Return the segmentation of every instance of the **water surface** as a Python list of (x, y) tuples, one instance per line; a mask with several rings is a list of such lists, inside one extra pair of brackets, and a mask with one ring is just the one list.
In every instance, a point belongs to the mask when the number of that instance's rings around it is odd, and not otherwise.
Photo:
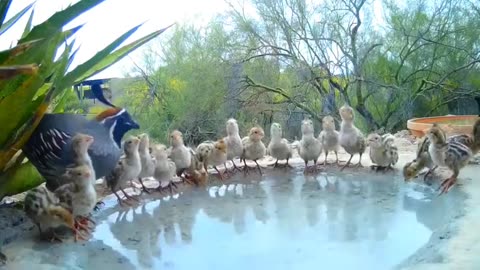
[(461, 198), (455, 188), (447, 196), (437, 197), (431, 188), (416, 184), (405, 184), (397, 175), (388, 173), (322, 174), (315, 176), (305, 176), (296, 170), (286, 174), (280, 170), (268, 172), (262, 179), (256, 174), (250, 175), (248, 180), (238, 176), (234, 179), (236, 183), (186, 191), (179, 195), (163, 199), (147, 198), (145, 203), (133, 209), (123, 209), (117, 206), (104, 210), (96, 217), (97, 226), (92, 239), (86, 243), (51, 244), (25, 239), (12, 244), (3, 250), (10, 259), (9, 269), (20, 269), (33, 263), (61, 269), (99, 269), (104, 266), (113, 269), (268, 269), (364, 269), (390, 269), (414, 253), (428, 241), (432, 231), (446, 223), (454, 215)]

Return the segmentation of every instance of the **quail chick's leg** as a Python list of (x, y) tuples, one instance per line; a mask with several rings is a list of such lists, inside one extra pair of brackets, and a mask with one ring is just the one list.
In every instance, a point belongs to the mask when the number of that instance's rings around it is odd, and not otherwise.
[(453, 171), (454, 172), (452, 176), (444, 180), (441, 184), (439, 188), (441, 191), (439, 195), (441, 195), (448, 192), (455, 184), (457, 180), (457, 177), (459, 173), (459, 169), (457, 168), (451, 168)]
[(146, 193), (150, 194), (150, 192), (146, 186), (144, 184), (141, 177), (138, 177), (138, 179), (141, 184), (142, 188), (142, 192), (146, 192)]
[(292, 168), (294, 167), (290, 165), (289, 162), (289, 158), (287, 158), (285, 166), (285, 168), (289, 167), (287, 168)]
[(122, 206), (122, 207), (126, 205), (128, 206), (132, 206), (132, 203), (127, 200), (123, 200), (113, 188), (112, 187), (112, 192), (114, 193), (117, 198), (118, 203)]
[(304, 170), (304, 174), (307, 174), (309, 172), (308, 161), (306, 160), (303, 162), (305, 163)]
[(363, 153), (360, 153), (359, 156), (359, 161), (356, 166), (357, 167), (363, 167), (362, 162), (361, 164), (362, 160), (362, 157)]
[(273, 168), (276, 168), (278, 165), (278, 158), (274, 164)]
[(233, 165), (233, 173), (236, 169), (238, 171), (241, 171), (239, 167), (237, 166), (236, 165), (233, 159), (231, 161)]
[(338, 156), (338, 151), (335, 151), (336, 159), (336, 164), (339, 165), (339, 161), (340, 163)]
[(328, 155), (328, 151), (325, 151), (325, 159), (323, 164), (324, 166), (328, 164), (327, 159)]
[(137, 202), (139, 201), (138, 199), (132, 196), (127, 193), (126, 192), (121, 186), (120, 189), (124, 195), (127, 200), (133, 200)]
[(440, 189), (441, 191), (439, 195), (441, 195), (448, 192), (453, 186), (456, 182), (456, 177), (452, 177), (454, 176), (451, 177), (446, 179), (441, 183), (439, 190)]
[(170, 195), (173, 196), (174, 194), (174, 190), (176, 193), (177, 185), (173, 182), (175, 181), (171, 181), (164, 187), (162, 187), (161, 183), (157, 189), (157, 191), (158, 191), (163, 194), (164, 189), (165, 190), (169, 190)]
[(343, 167), (342, 165), (342, 169), (341, 167), (340, 171), (343, 171), (350, 163), (353, 157), (353, 155), (351, 154), (349, 159)]
[(224, 174), (215, 166), (212, 167), (217, 171), (218, 175), (218, 177), (221, 178), (219, 179), (223, 181), (224, 179)]
[(258, 170), (261, 176), (262, 175), (263, 175), (261, 168), (257, 161), (258, 160), (254, 160), (255, 164), (256, 163)]
[(427, 171), (423, 177), (424, 182), (427, 182), (427, 178), (428, 176), (433, 174), (433, 173), (437, 168), (439, 166), (435, 166), (433, 167)]
[(245, 175), (247, 175), (249, 170), (250, 170), (250, 168), (247, 164), (245, 159), (243, 159), (244, 165), (244, 166), (243, 170)]

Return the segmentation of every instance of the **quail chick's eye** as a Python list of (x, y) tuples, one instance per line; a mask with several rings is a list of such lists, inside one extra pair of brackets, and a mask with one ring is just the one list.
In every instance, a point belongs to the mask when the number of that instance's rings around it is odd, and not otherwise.
[(79, 172), (77, 172), (77, 176), (81, 176), (82, 174)]

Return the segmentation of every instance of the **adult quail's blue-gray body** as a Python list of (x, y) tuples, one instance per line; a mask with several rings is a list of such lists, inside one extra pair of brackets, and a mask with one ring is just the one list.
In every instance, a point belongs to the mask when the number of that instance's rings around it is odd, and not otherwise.
[(113, 170), (121, 155), (121, 141), (124, 134), (132, 129), (138, 129), (139, 125), (132, 119), (130, 115), (125, 109), (117, 108), (109, 108), (97, 116), (95, 120), (88, 119), (81, 115), (71, 114), (46, 114), (42, 119), (38, 126), (23, 149), (26, 156), (32, 163), (46, 180), (47, 187), (51, 190), (54, 190), (63, 184), (65, 180), (61, 176), (67, 167), (73, 163), (73, 151), (71, 145), (71, 138), (77, 133), (82, 133), (90, 135), (94, 137), (94, 142), (91, 146), (88, 151), (92, 161), (96, 177), (101, 178), (108, 174)]

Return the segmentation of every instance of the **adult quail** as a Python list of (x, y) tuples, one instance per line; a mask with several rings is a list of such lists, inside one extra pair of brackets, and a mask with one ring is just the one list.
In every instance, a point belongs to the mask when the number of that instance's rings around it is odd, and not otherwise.
[(22, 150), (28, 158), (46, 180), (47, 188), (53, 191), (60, 186), (65, 184), (65, 180), (61, 177), (67, 167), (73, 163), (73, 152), (71, 145), (73, 136), (78, 133), (88, 134), (95, 139), (88, 152), (91, 158), (97, 179), (105, 176), (111, 172), (115, 167), (121, 155), (121, 140), (125, 133), (132, 129), (138, 129), (139, 125), (134, 121), (126, 110), (121, 108), (110, 108), (97, 115), (95, 120), (90, 120), (81, 115), (73, 114), (46, 114), (42, 119), (37, 127)]

